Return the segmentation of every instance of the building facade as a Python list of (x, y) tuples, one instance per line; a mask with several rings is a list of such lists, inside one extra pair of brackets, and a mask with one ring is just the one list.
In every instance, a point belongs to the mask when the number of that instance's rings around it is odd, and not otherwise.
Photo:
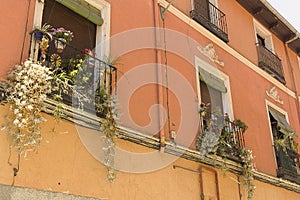
[[(300, 39), (299, 32), (294, 28), (265, 0), (232, 0), (228, 1), (208, 0), (159, 0), (123, 1), (88, 0), (29, 0), (16, 3), (12, 1), (6, 2), (0, 22), (3, 26), (0, 77), (6, 80), (6, 74), (16, 65), (31, 59), (49, 68), (60, 82), (51, 83), (59, 88), (45, 99), (42, 116), (47, 120), (37, 129), (41, 137), (39, 147), (35, 148), (31, 141), (22, 147), (14, 144), (23, 140), (14, 137), (14, 133), (7, 134), (15, 121), (9, 120), (6, 116), (16, 117), (7, 93), (7, 84), (1, 84), (1, 106), (2, 120), (0, 171), (1, 195), (7, 199), (43, 199), (190, 199), (243, 200), (284, 199), (295, 200), (300, 198), (300, 158), (299, 153), (300, 105)], [(107, 106), (109, 101), (116, 105), (119, 115), (115, 116)], [(29, 132), (17, 127), (18, 132), (28, 136)], [(109, 119), (117, 119), (117, 128)], [(42, 38), (37, 38), (38, 32), (42, 32)], [(60, 37), (59, 30), (66, 34)], [(54, 98), (58, 93), (61, 98)], [(11, 13), (17, 9), (16, 15)]]

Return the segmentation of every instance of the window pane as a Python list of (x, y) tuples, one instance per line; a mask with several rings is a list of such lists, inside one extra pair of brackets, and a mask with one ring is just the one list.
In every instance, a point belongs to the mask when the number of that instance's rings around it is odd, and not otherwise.
[[(96, 28), (97, 26), (83, 17), (76, 13), (59, 3), (52, 0), (46, 0), (44, 10), (42, 24), (46, 23), (51, 25), (56, 28), (62, 27), (73, 32), (74, 37), (70, 44), (72, 46), (79, 50), (79, 51), (85, 48), (94, 49), (96, 41)], [(67, 48), (64, 52), (64, 57), (73, 57), (76, 55), (68, 55), (66, 54), (72, 54), (69, 49), (69, 53)]]
[(201, 100), (204, 103), (210, 103), (211, 105), (212, 112), (214, 112), (218, 110), (222, 113), (223, 113), (222, 93), (219, 91), (206, 84), (205, 82), (201, 81), (200, 82)]

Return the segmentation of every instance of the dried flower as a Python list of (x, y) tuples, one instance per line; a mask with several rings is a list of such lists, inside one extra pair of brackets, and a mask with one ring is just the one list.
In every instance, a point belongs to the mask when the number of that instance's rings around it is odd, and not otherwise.
[[(13, 146), (17, 148), (20, 153), (25, 152), (25, 150), (39, 145), (39, 138), (41, 138), (39, 128), (40, 130), (39, 124), (43, 121), (41, 115), (42, 106), (47, 94), (51, 92), (51, 78), (52, 72), (48, 68), (43, 66), (40, 64), (30, 60), (26, 60), (23, 65), (16, 65), (15, 67), (8, 75), (9, 80), (11, 81), (7, 90), (8, 95), (7, 99), (10, 104), (10, 108), (13, 112), (10, 125), (8, 132), (11, 134), (13, 141)], [(32, 134), (37, 133), (39, 134)]]

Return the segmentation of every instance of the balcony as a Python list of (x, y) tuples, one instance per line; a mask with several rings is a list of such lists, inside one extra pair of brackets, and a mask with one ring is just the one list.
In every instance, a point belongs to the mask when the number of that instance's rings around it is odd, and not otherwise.
[(277, 172), (277, 176), (284, 179), (300, 184), (300, 154), (297, 154), (293, 152), (289, 152), (277, 151), (277, 156), (276, 154), (277, 159), (277, 163), (278, 167)]
[(35, 30), (31, 35), (31, 42), (29, 54), (29, 58), (40, 62), (44, 65), (50, 68), (53, 73), (60, 81), (55, 85), (58, 89), (48, 97), (54, 100), (59, 101), (69, 106), (72, 106), (84, 111), (91, 113), (95, 113), (102, 118), (104, 113), (98, 112), (97, 105), (103, 104), (103, 96), (107, 94), (112, 94), (114, 89), (116, 90), (117, 71), (116, 67), (99, 59), (90, 49), (86, 49), (80, 50), (66, 43), (62, 42), (63, 50), (57, 48), (57, 37), (50, 40), (45, 44), (35, 38)]
[(192, 19), (193, 19), (199, 23), (210, 31), (225, 42), (227, 43), (229, 41), (228, 36), (227, 26), (226, 19), (226, 15), (216, 7), (207, 0), (196, 0), (198, 1), (194, 1), (194, 10), (190, 11), (190, 15)]
[(196, 147), (200, 154), (201, 155), (212, 154), (216, 154), (224, 158), (226, 158), (236, 162), (241, 163), (242, 161), (240, 154), (245, 147), (245, 143), (243, 135), (248, 127), (240, 120), (231, 121), (227, 115), (221, 116), (214, 114), (209, 113), (209, 110), (200, 110), (201, 127), (200, 134), (197, 139)]
[(279, 81), (284, 84), (286, 83), (283, 72), (282, 65), (281, 61), (275, 54), (265, 47), (261, 45), (257, 45), (258, 59), (258, 66), (269, 73), (270, 74)]

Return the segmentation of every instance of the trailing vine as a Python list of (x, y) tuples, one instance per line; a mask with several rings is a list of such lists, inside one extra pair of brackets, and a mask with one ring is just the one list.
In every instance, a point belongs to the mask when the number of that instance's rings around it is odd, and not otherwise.
[(103, 162), (106, 167), (108, 172), (107, 177), (107, 179), (111, 182), (116, 178), (114, 165), (115, 149), (115, 144), (116, 146), (114, 139), (116, 137), (117, 127), (118, 115), (117, 108), (117, 104), (114, 96), (106, 94), (106, 92), (102, 88), (99, 95), (101, 95), (102, 102), (101, 102), (95, 105), (98, 111), (102, 111), (100, 112), (105, 115), (105, 118), (101, 118), (100, 123), (102, 131), (104, 134), (103, 139), (105, 143), (105, 145), (102, 149), (104, 152)]
[(243, 171), (242, 171), (244, 183), (245, 187), (246, 185), (248, 195), (247, 198), (248, 200), (252, 200), (254, 193), (256, 187), (253, 182), (254, 181), (253, 170), (254, 172), (253, 160), (252, 151), (248, 149), (244, 148), (242, 148), (240, 153), (240, 157), (242, 160)]
[(7, 101), (10, 105), (11, 115), (7, 116), (8, 122), (6, 126), (9, 134), (12, 138), (12, 146), (16, 148), (19, 154), (24, 154), (26, 150), (35, 149), (40, 145), (42, 138), (40, 130), (40, 124), (46, 121), (46, 120), (41, 114), (43, 103), (47, 96), (52, 91), (51, 88), (52, 72), (46, 67), (38, 63), (31, 60), (26, 60), (23, 65), (16, 65), (12, 71), (8, 73), (7, 90)]

